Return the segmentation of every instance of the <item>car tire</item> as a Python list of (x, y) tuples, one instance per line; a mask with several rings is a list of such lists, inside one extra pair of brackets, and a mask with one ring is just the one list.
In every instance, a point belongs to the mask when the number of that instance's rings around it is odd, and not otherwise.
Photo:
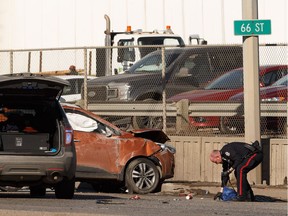
[(46, 188), (43, 186), (31, 186), (29, 187), (30, 191), (30, 196), (33, 197), (44, 197), (46, 194)]
[(55, 194), (56, 198), (61, 199), (72, 199), (74, 195), (75, 189), (75, 178), (73, 178), (69, 180), (66, 178), (65, 178), (55, 186)]
[(140, 158), (133, 160), (128, 166), (125, 173), (125, 184), (127, 188), (129, 193), (145, 194), (149, 193), (154, 192), (160, 183), (160, 179), (159, 172), (155, 164), (151, 161), (145, 158)]

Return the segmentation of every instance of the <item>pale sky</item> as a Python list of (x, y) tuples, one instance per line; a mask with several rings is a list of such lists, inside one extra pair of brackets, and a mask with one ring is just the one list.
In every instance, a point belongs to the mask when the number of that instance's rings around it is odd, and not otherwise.
[[(175, 34), (179, 34), (187, 42), (190, 34), (198, 34), (208, 40), (208, 44), (233, 43), (242, 43), (241, 36), (234, 36), (234, 20), (242, 20), (242, 0), (136, 0), (35, 0), (0, 0), (0, 49), (18, 49), (41, 48), (63, 47), (86, 46), (99, 46), (104, 45), (104, 37), (105, 23), (104, 14), (109, 15), (111, 20), (111, 29), (115, 31), (120, 31), (125, 30), (127, 25), (131, 25), (133, 29), (142, 29), (147, 31), (151, 31), (155, 29), (164, 29), (166, 25), (170, 25)], [(258, 19), (271, 19), (272, 25), (272, 34), (267, 36), (261, 36), (259, 40), (263, 43), (267, 43), (288, 42), (288, 23), (287, 18), (288, 4), (286, 0), (258, 0), (258, 8), (259, 14)]]

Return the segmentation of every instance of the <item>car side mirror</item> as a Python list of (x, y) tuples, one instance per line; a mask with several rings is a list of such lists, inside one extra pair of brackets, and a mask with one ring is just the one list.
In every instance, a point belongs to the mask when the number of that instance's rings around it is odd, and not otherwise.
[(111, 137), (112, 135), (112, 131), (107, 127), (105, 128), (106, 132), (106, 137)]

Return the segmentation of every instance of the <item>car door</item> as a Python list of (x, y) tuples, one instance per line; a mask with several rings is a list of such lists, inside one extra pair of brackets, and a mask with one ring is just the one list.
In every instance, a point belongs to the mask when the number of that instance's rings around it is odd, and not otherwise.
[(188, 52), (184, 55), (179, 58), (177, 64), (174, 64), (173, 72), (171, 73), (171, 77), (169, 77), (166, 86), (166, 90), (168, 97), (183, 92), (192, 90), (201, 87), (208, 82), (209, 78), (209, 74), (211, 74), (211, 70), (209, 64), (207, 53), (208, 52), (197, 50), (197, 52)]
[(168, 97), (182, 92), (188, 91), (199, 88), (202, 88), (217, 77), (223, 74), (227, 71), (236, 68), (241, 67), (243, 63), (242, 52), (242, 47), (222, 47), (218, 46), (220, 47), (208, 48), (190, 49), (186, 51), (186, 53), (179, 58), (178, 58), (173, 70), (172, 75), (169, 79), (166, 88), (166, 90)]
[(71, 113), (65, 110), (70, 123), (73, 129), (74, 133), (74, 140), (76, 148), (77, 161), (76, 178), (114, 178), (118, 171), (118, 166), (119, 148), (117, 144), (117, 139), (114, 139), (109, 131), (106, 126), (81, 112), (77, 112)]

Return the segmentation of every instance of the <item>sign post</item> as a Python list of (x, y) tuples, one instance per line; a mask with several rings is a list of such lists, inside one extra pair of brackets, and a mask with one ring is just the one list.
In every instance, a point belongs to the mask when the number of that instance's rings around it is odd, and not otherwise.
[[(245, 141), (248, 143), (255, 142), (253, 141), (257, 140), (261, 143), (260, 119), (259, 80), (259, 44), (258, 35), (271, 34), (271, 20), (258, 20), (258, 0), (242, 0), (242, 16), (243, 20), (234, 21), (234, 35), (243, 35), (243, 64), (244, 74), (243, 72), (244, 80), (244, 105), (245, 133)], [(254, 180), (257, 184), (261, 184), (261, 168), (260, 166), (255, 169), (254, 175)]]

